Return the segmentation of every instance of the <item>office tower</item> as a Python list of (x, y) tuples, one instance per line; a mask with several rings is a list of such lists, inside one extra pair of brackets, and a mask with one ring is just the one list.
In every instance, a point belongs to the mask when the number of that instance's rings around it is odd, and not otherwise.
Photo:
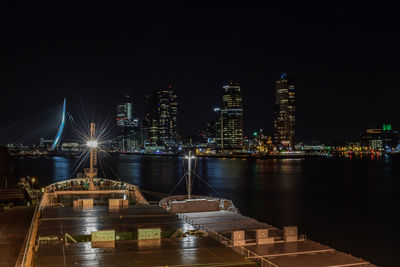
[(138, 123), (138, 119), (133, 117), (133, 102), (132, 98), (128, 95), (123, 95), (125, 96), (120, 97), (117, 103), (117, 112), (116, 117), (117, 125), (119, 129), (118, 142), (118, 146), (121, 151), (134, 151), (139, 149), (141, 145), (140, 144), (140, 135), (141, 137), (140, 129)]
[(215, 141), (216, 131), (215, 121), (207, 121), (205, 127), (199, 131), (199, 141), (204, 144), (208, 144), (206, 145), (210, 147), (215, 147)]
[(214, 139), (215, 147), (218, 148), (222, 148), (222, 115), (221, 108), (219, 107), (215, 107), (217, 108), (214, 108), (214, 125), (215, 141)]
[(222, 109), (221, 108), (222, 125), (221, 148), (224, 150), (242, 150), (243, 134), (242, 109), (242, 102), (241, 89), (238, 83), (230, 81), (228, 85), (223, 86)]
[(133, 121), (133, 102), (132, 98), (128, 95), (123, 95), (125, 96), (120, 97), (118, 101), (117, 102), (117, 112), (116, 116), (117, 126), (122, 127), (132, 127), (134, 122)]
[(295, 86), (293, 81), (287, 77), (286, 73), (282, 73), (280, 79), (275, 81), (275, 96), (274, 119), (274, 140), (279, 149), (294, 149), (295, 143)]
[(155, 145), (176, 146), (178, 137), (177, 134), (177, 122), (178, 108), (177, 95), (174, 89), (170, 86), (166, 89), (158, 90), (153, 92), (146, 97), (146, 102), (148, 107), (148, 111), (146, 115), (146, 120), (149, 126), (149, 135), (151, 144)]
[(158, 96), (157, 91), (155, 91), (145, 96), (146, 100), (147, 110), (145, 118), (143, 124), (146, 128), (148, 133), (148, 141), (147, 145), (157, 145), (158, 143), (158, 117), (159, 119), (158, 112)]

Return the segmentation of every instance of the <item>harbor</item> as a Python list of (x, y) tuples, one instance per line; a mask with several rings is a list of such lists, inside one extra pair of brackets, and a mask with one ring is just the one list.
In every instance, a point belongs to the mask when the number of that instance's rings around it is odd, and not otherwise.
[(189, 1), (131, 1), (123, 4), (111, 2), (7, 1), (4, 8), (3, 75), (0, 102), (0, 267), (68, 267), (73, 266), (204, 267), (248, 266), (267, 267), (398, 267), (400, 182), (400, 118), (397, 111), (399, 92), (397, 82), (399, 45), (395, 11), (391, 7), (336, 5), (326, 7), (291, 1), (253, 3), (215, 0), (211, 5)]
[[(192, 163), (195, 158), (190, 152), (186, 158), (188, 168), (184, 176), (188, 195), (172, 195), (164, 198), (156, 205), (150, 204), (142, 194), (138, 186), (123, 182), (97, 177), (96, 159), (97, 155), (97, 142), (92, 139), (88, 143), (90, 150), (89, 168), (85, 168), (85, 174), (80, 177), (58, 182), (45, 187), (38, 206), (36, 206), (24, 245), (20, 266), (105, 266), (109, 265), (132, 266), (260, 266), (264, 267), (315, 266), (376, 266), (369, 262), (312, 241), (300, 234), (297, 226), (286, 226), (281, 229), (240, 214), (232, 201), (223, 198), (192, 195), (194, 173)], [(95, 127), (91, 124), (91, 137), (94, 137)]]
[[(363, 224), (357, 223), (353, 218), (359, 214), (377, 214), (377, 210), (371, 209), (367, 213), (353, 196), (359, 198), (364, 203), (379, 191), (367, 197), (359, 193), (347, 195), (347, 190), (340, 186), (347, 178), (337, 179), (341, 172), (340, 168), (349, 169), (351, 167), (354, 172), (360, 173), (360, 177), (353, 181), (361, 180), (369, 177), (366, 171), (371, 167), (381, 174), (382, 179), (375, 182), (379, 185), (385, 181), (390, 182), (395, 177), (387, 176), (391, 172), (386, 172), (386, 168), (394, 163), (358, 161), (354, 162), (338, 161), (268, 161), (260, 161), (209, 159), (198, 159), (196, 170), (220, 193), (229, 197), (241, 214), (281, 228), (286, 225), (298, 225), (299, 233), (330, 247), (336, 249), (382, 266), (395, 266), (396, 259), (382, 252), (396, 250), (395, 236), (387, 233), (391, 228), (382, 226), (378, 216), (366, 216)], [(119, 170), (126, 178), (121, 180), (135, 182), (140, 185), (140, 189), (162, 192), (162, 188), (172, 189), (182, 175), (179, 168), (181, 162), (174, 158), (157, 157), (147, 158), (142, 158), (138, 156), (126, 156), (119, 166)], [(43, 184), (52, 184), (50, 180), (44, 180), (47, 175), (59, 180), (65, 180), (69, 159), (60, 158), (23, 161), (27, 172), (31, 173), (30, 162), (41, 171), (34, 176)], [(383, 249), (377, 250), (369, 250), (369, 246), (360, 235), (369, 232), (371, 225), (383, 227), (386, 235), (375, 235), (375, 231), (368, 234), (371, 241), (379, 245)], [(327, 192), (323, 191), (327, 181), (346, 201), (346, 206), (341, 205), (341, 201), (333, 203), (327, 201), (334, 198)], [(257, 184), (265, 194), (260, 196), (251, 186), (259, 175), (268, 177), (265, 182)], [(302, 209), (302, 205), (307, 204), (296, 197), (307, 193), (313, 200), (320, 199), (311, 203), (307, 203), (308, 209)], [(195, 194), (208, 195), (208, 189), (195, 181)], [(130, 176), (128, 169), (135, 165), (141, 175), (137, 178)], [(345, 221), (332, 224), (331, 213), (347, 219)], [(290, 188), (283, 191), (283, 184), (271, 181), (281, 181), (280, 177), (285, 177)], [(242, 186), (243, 191), (232, 194), (228, 188)], [(58, 167), (56, 173), (51, 172), (55, 167), (48, 168), (52, 162), (56, 162)], [(155, 197), (142, 193), (150, 202), (155, 203)], [(166, 175), (173, 178), (170, 183), (165, 183)], [(316, 186), (315, 190), (310, 190), (309, 180)], [(152, 163), (162, 167), (151, 170)], [(359, 184), (354, 182), (349, 188), (357, 188)], [(330, 229), (320, 229), (317, 225), (324, 225)], [(307, 176), (297, 174), (301, 169)], [(318, 212), (318, 216), (313, 216), (312, 210)], [(375, 186), (376, 190), (384, 188), (381, 186)], [(319, 175), (324, 175), (325, 179), (321, 180)], [(387, 203), (387, 208), (391, 207), (391, 203)], [(284, 210), (287, 217), (282, 217)], [(299, 219), (307, 217), (304, 222)], [(225, 172), (217, 172), (218, 168)], [(107, 201), (103, 201), (103, 205), (107, 205)], [(295, 186), (302, 183), (303, 187)], [(178, 186), (178, 192), (183, 193)], [(373, 197), (374, 201), (380, 201)], [(381, 209), (381, 213), (386, 211)], [(246, 185), (245, 181), (250, 182)], [(381, 238), (385, 239), (384, 243)]]

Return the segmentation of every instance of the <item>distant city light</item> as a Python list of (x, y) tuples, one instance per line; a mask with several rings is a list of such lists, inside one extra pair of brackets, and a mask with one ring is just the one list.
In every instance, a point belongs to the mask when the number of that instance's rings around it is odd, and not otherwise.
[(392, 128), (391, 124), (383, 124), (383, 131), (391, 131), (392, 129)]

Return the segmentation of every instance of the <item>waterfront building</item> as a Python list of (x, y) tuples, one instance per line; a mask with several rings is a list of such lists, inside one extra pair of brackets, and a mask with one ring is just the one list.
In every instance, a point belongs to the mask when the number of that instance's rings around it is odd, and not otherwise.
[(117, 126), (122, 127), (132, 127), (134, 122), (133, 121), (133, 101), (130, 95), (125, 95), (121, 97), (120, 97), (118, 101), (117, 102), (117, 112), (116, 116)]
[(146, 144), (147, 146), (152, 145), (154, 145), (158, 143), (158, 126), (157, 105), (158, 99), (156, 91), (155, 91), (147, 95), (146, 96), (146, 102), (147, 110), (143, 124), (146, 130), (148, 138)]
[(71, 142), (64, 142), (61, 146), (61, 150), (64, 151), (80, 151), (82, 148), (80, 144), (79, 143)]
[(253, 151), (259, 153), (268, 153), (273, 151), (273, 139), (272, 135), (266, 134), (262, 132), (262, 130), (261, 128), (260, 132), (254, 132), (253, 134), (254, 138), (254, 142), (252, 148)]
[(212, 145), (216, 144), (215, 143), (216, 133), (216, 122), (214, 121), (208, 121), (204, 130), (204, 134), (203, 137), (207, 143), (207, 144)]
[(366, 132), (361, 135), (360, 140), (360, 146), (366, 147), (371, 150), (378, 150), (390, 152), (390, 151), (395, 150), (399, 143), (399, 131), (393, 130), (391, 124), (383, 124), (381, 128), (370, 128), (366, 130)]
[(133, 101), (130, 95), (123, 95), (117, 102), (117, 110), (116, 117), (117, 125), (119, 129), (119, 134), (117, 139), (118, 145), (119, 150), (124, 151), (134, 151), (138, 150), (141, 146), (140, 138), (142, 134), (139, 127), (139, 123), (138, 119), (133, 117)]
[(221, 148), (222, 146), (222, 115), (221, 108), (219, 107), (215, 107), (217, 108), (214, 108), (214, 127), (215, 141), (214, 139), (215, 147), (217, 148)]
[(137, 151), (141, 148), (143, 147), (142, 137), (142, 133), (141, 129), (139, 125), (139, 120), (135, 117), (132, 121), (131, 125), (128, 127), (124, 127), (122, 132), (121, 133), (118, 137), (118, 144), (119, 150), (124, 151)]
[(213, 111), (213, 116), (211, 120), (207, 121), (205, 126), (204, 128), (200, 130), (199, 135), (201, 142), (207, 146), (209, 148), (215, 149), (216, 147), (220, 148), (221, 138), (221, 110), (219, 107), (215, 107)]
[(243, 142), (243, 119), (242, 100), (241, 89), (238, 83), (231, 81), (227, 85), (223, 86), (222, 106), (221, 113), (221, 126), (222, 130), (220, 144), (221, 149), (226, 150), (241, 150)]
[(275, 81), (275, 94), (274, 117), (274, 141), (279, 149), (294, 149), (295, 143), (295, 86), (293, 81), (287, 77), (286, 73), (282, 73), (279, 79)]
[(148, 107), (148, 111), (146, 115), (146, 120), (148, 125), (149, 131), (149, 137), (151, 145), (163, 145), (169, 147), (175, 147), (178, 141), (177, 126), (178, 105), (176, 92), (170, 85), (167, 89), (157, 90), (146, 96), (146, 103)]
[(42, 137), (41, 137), (39, 145), (39, 148), (46, 149), (50, 149), (51, 145), (55, 142), (54, 141), (53, 139), (46, 139)]

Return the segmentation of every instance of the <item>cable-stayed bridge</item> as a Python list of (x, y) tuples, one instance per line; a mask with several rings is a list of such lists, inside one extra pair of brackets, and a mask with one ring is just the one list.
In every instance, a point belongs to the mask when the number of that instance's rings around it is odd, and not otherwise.
[[(67, 102), (65, 98), (62, 103), (48, 109), (32, 115), (6, 126), (0, 128), (0, 146), (6, 146), (11, 155), (24, 157), (27, 156), (75, 156), (74, 162), (71, 167), (71, 175), (76, 174), (87, 161), (90, 154), (88, 143), (94, 137), (98, 143), (97, 150), (97, 161), (101, 171), (111, 173), (114, 178), (119, 176), (111, 164), (112, 157), (108, 152), (106, 146), (112, 135), (112, 125), (110, 120), (104, 120), (99, 124), (95, 137), (91, 136), (91, 132), (88, 121), (88, 117), (85, 110), (75, 109), (75, 113), (67, 111)], [(77, 114), (78, 121), (75, 121), (71, 113)], [(74, 146), (67, 147), (66, 144)]]
[(66, 99), (64, 99), (62, 103), (18, 121), (0, 128), (0, 145), (6, 146), (10, 149), (41, 149), (53, 151), (57, 150), (64, 132), (65, 125), (67, 120)]

